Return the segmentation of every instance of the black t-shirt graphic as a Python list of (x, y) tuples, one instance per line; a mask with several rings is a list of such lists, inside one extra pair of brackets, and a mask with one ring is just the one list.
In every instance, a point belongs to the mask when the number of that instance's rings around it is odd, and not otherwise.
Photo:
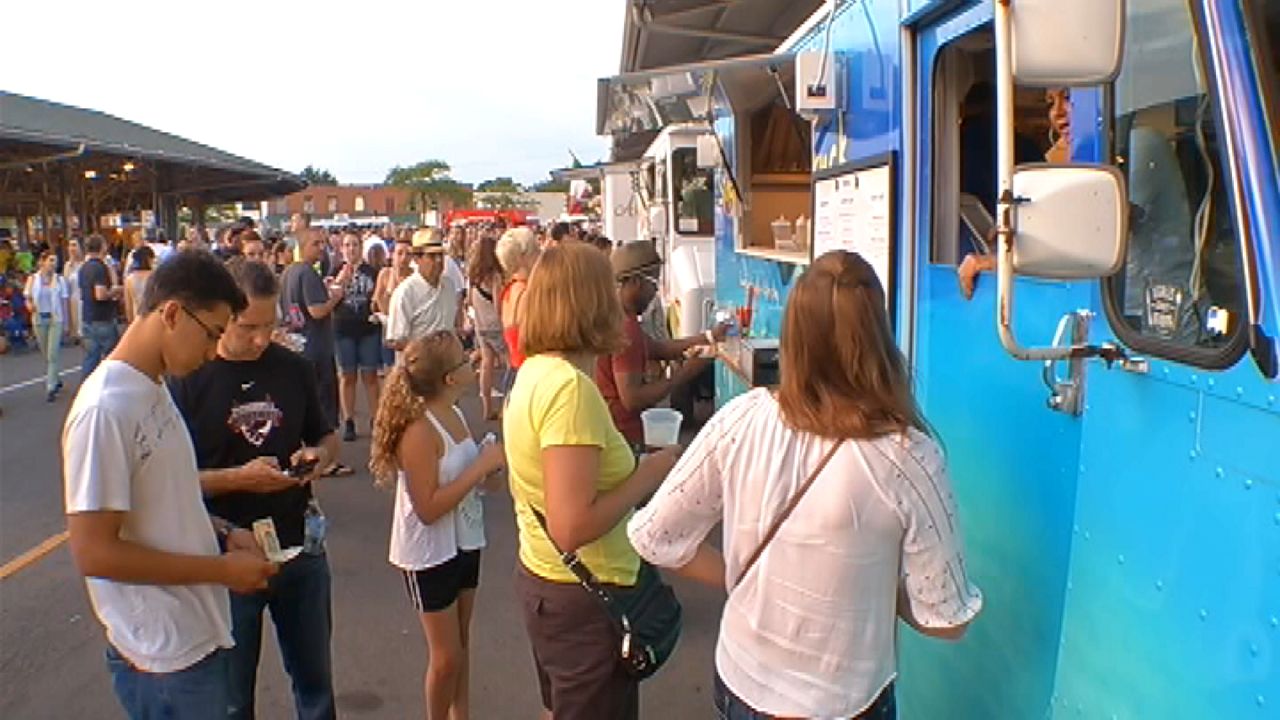
[[(376, 284), (377, 274), (370, 264), (360, 263), (345, 287), (344, 299), (334, 308), (335, 330), (337, 335), (347, 337), (361, 337), (379, 332), (379, 326), (369, 321), (372, 310), (372, 298)], [(334, 272), (334, 276), (341, 272), (340, 268)]]
[[(257, 361), (235, 362), (220, 358), (208, 363), (193, 374), (170, 382), (171, 392), (187, 424), (201, 469), (235, 468), (263, 455), (277, 458), (282, 468), (288, 467), (292, 454), (304, 445), (313, 446), (332, 431), (319, 402), (314, 369), (307, 360), (278, 345), (272, 343)], [(311, 493), (309, 485), (272, 493), (235, 492), (205, 498), (211, 513), (248, 529), (259, 518), (272, 517), (283, 548), (303, 544), (303, 515)]]

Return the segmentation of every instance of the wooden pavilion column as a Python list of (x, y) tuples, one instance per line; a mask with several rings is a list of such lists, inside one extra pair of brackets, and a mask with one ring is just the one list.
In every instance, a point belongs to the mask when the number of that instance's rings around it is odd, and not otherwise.
[(41, 188), (41, 197), (38, 210), (41, 222), (41, 230), (44, 240), (52, 247), (53, 243), (48, 201), (49, 192), (48, 173), (47, 165), (42, 169)]
[(57, 177), (58, 203), (64, 237), (71, 238), (71, 229), (70, 218), (73, 216), (71, 195), (67, 192), (66, 170), (61, 168)]
[[(31, 238), (28, 224), (30, 219), (21, 203), (18, 203), (16, 211), (18, 226), (18, 240), (21, 247), (30, 248), (31, 244)], [(43, 202), (40, 206), (43, 207)]]

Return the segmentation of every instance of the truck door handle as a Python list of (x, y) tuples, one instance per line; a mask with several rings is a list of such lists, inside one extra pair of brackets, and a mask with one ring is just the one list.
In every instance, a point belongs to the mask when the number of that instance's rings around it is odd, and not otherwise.
[[(1048, 408), (1071, 415), (1079, 415), (1083, 410), (1085, 357), (1071, 357), (1064, 360), (1045, 360), (1043, 372), (1043, 380), (1050, 393), (1047, 402)], [(1069, 347), (1082, 345), (1087, 342), (1090, 322), (1093, 316), (1092, 312), (1084, 310), (1066, 313), (1059, 321), (1053, 342), (1053, 347)], [(1068, 371), (1065, 378), (1059, 375), (1058, 367), (1059, 363), (1067, 363)]]

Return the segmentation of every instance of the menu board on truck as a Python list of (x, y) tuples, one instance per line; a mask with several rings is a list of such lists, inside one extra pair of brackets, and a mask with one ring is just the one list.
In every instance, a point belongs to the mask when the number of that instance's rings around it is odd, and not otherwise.
[(892, 320), (896, 287), (895, 264), (896, 245), (894, 237), (892, 156), (882, 156), (869, 162), (842, 166), (815, 173), (813, 193), (812, 250), (814, 260), (830, 250), (845, 250), (857, 252), (873, 267), (885, 291), (888, 311)]

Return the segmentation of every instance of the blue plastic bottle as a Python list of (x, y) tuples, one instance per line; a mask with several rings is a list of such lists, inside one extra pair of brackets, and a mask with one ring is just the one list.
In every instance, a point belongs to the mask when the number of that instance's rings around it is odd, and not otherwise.
[(313, 497), (309, 501), (304, 514), (304, 536), (303, 551), (308, 554), (316, 555), (323, 554), (325, 547), (325, 539), (327, 528), (327, 519), (320, 507), (317, 499)]

